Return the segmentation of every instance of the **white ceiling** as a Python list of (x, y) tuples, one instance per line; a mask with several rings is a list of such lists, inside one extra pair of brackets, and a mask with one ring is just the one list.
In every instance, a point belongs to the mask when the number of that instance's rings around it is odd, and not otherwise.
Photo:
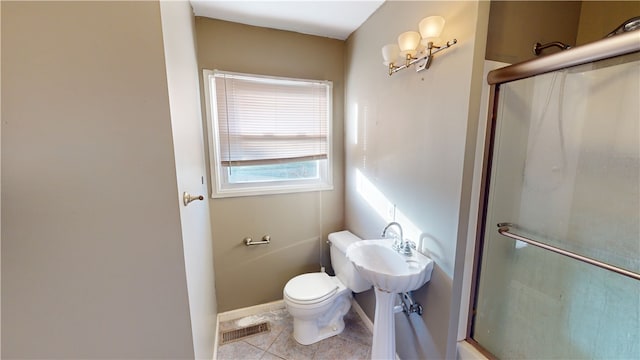
[(385, 1), (383, 0), (289, 0), (285, 1), (265, 0), (190, 0), (196, 16), (201, 16), (257, 26), (284, 30), (344, 40), (355, 30)]

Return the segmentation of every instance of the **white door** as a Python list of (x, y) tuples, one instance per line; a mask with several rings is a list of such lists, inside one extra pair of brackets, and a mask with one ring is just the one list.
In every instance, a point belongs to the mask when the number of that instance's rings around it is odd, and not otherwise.
[[(188, 1), (160, 1), (168, 87), (175, 157), (182, 232), (195, 357), (203, 359), (212, 359), (215, 333), (216, 307), (209, 202), (207, 192), (203, 129), (200, 103), (199, 84), (192, 11)], [(182, 202), (184, 192), (197, 196), (203, 196), (203, 200), (195, 200), (186, 205)]]

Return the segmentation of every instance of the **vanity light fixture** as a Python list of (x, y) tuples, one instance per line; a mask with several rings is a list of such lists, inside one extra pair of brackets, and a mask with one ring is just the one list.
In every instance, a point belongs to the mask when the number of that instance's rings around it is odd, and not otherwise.
[[(433, 59), (433, 55), (458, 43), (456, 39), (451, 40), (442, 45), (435, 45), (441, 42), (439, 38), (445, 23), (445, 19), (440, 16), (430, 16), (421, 20), (419, 24), (419, 33), (415, 31), (408, 31), (398, 35), (398, 44), (390, 44), (383, 46), (382, 53), (384, 60), (384, 65), (388, 67), (389, 75), (418, 63), (416, 66), (416, 73), (429, 68)], [(404, 62), (402, 65), (397, 65)]]

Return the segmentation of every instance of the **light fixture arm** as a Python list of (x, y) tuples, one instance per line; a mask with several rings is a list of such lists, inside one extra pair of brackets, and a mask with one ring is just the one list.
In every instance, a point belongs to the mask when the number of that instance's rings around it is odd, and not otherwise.
[(429, 68), (432, 62), (433, 58), (435, 54), (452, 46), (457, 43), (457, 39), (452, 39), (454, 40), (447, 41), (445, 45), (439, 46), (434, 45), (433, 42), (429, 42), (425, 50), (424, 51), (424, 55), (414, 58), (409, 55), (407, 55), (405, 64), (400, 66), (396, 66), (392, 63), (389, 64), (389, 74), (390, 76), (394, 73), (407, 68), (416, 63), (424, 61), (416, 67), (416, 72), (418, 72)]

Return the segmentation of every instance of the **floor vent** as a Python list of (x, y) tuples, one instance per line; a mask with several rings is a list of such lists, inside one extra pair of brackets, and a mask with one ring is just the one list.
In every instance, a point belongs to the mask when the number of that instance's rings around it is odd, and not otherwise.
[(221, 332), (221, 341), (220, 345), (222, 345), (239, 340), (262, 333), (270, 331), (270, 326), (269, 322), (263, 322), (261, 323), (237, 329), (225, 331)]

